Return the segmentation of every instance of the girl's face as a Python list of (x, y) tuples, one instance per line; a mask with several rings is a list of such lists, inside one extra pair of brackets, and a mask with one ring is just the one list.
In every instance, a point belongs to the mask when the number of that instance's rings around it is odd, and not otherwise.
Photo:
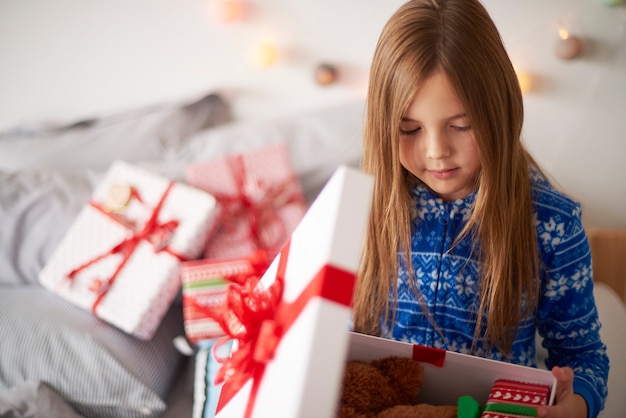
[(446, 74), (442, 71), (435, 71), (417, 91), (401, 122), (400, 131), (399, 151), (401, 164), (445, 201), (452, 201), (467, 196), (474, 191), (477, 177), (481, 169), (480, 156), (470, 122), (461, 103)]

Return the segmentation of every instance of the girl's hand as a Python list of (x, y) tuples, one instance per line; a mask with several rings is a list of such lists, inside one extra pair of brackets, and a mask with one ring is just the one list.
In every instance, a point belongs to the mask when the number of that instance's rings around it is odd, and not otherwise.
[(574, 373), (572, 369), (568, 367), (562, 367), (554, 366), (552, 372), (557, 381), (557, 388), (555, 398), (555, 404), (551, 406), (543, 406), (537, 409), (538, 417), (545, 418), (587, 418), (587, 406), (583, 397), (573, 392), (573, 385)]

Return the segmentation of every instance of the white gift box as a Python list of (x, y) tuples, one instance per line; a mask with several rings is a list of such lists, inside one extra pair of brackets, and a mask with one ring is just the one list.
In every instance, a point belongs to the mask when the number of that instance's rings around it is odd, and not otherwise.
[(203, 191), (179, 182), (174, 182), (122, 161), (116, 161), (111, 166), (39, 275), (40, 284), (79, 306), (92, 311), (103, 320), (141, 339), (150, 339), (180, 288), (178, 269), (181, 261), (194, 259), (201, 255), (218, 219), (219, 208), (213, 196)]
[[(348, 328), (350, 319), (352, 292), (362, 250), (364, 234), (369, 217), (374, 179), (357, 170), (343, 166), (337, 170), (316, 199), (292, 234), (290, 240), (265, 273), (257, 287), (268, 290), (284, 277), (284, 288), (273, 318), (273, 348), (270, 338), (259, 337), (256, 346), (270, 346), (267, 363), (255, 363), (252, 355), (246, 357), (251, 363), (240, 366), (223, 384), (217, 408), (217, 417), (331, 417), (335, 414), (341, 386), (341, 372), (344, 368), (348, 344)], [(237, 344), (231, 353), (233, 359), (244, 347)]]
[(556, 380), (550, 371), (503, 362), (450, 351), (427, 347), (414, 344), (349, 332), (349, 348), (346, 360), (355, 360), (370, 361), (390, 356), (394, 356), (413, 359), (421, 362), (424, 371), (423, 378), (424, 384), (419, 396), (421, 402), (436, 405), (456, 405), (459, 397), (464, 396), (471, 396), (484, 406), (495, 381), (501, 379), (544, 385), (551, 388), (551, 395), (548, 404), (553, 404), (556, 390)]

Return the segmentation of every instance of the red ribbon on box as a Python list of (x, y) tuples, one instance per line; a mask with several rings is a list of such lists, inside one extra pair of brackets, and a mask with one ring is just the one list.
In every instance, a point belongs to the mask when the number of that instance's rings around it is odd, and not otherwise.
[[(235, 155), (228, 158), (228, 162), (234, 177), (237, 190), (235, 195), (211, 193), (224, 209), (224, 213), (236, 218), (240, 218), (247, 215), (249, 220), (248, 238), (260, 249), (271, 249), (283, 244), (283, 240), (287, 238), (287, 232), (284, 225), (276, 214), (276, 209), (289, 204), (304, 202), (302, 195), (297, 188), (297, 178), (292, 176), (282, 183), (269, 187), (260, 181), (250, 187), (250, 182), (244, 166), (244, 155)], [(277, 225), (283, 231), (274, 242), (270, 242), (267, 237), (263, 237), (262, 231), (273, 223)], [(263, 195), (262, 199), (256, 199), (249, 193), (249, 189), (261, 190)]]
[[(122, 259), (112, 275), (106, 280), (94, 278), (89, 289), (98, 294), (92, 306), (92, 310), (95, 314), (96, 309), (142, 240), (146, 240), (152, 244), (155, 252), (167, 252), (182, 261), (186, 259), (167, 247), (167, 243), (179, 224), (178, 220), (172, 220), (162, 223), (158, 222), (158, 215), (174, 183), (170, 182), (157, 204), (153, 209), (143, 228), (133, 231), (133, 222), (111, 212), (108, 208), (96, 201), (90, 201), (89, 204), (94, 208), (131, 231), (131, 235), (120, 242), (107, 251), (97, 256), (71, 271), (67, 277), (71, 280), (81, 271), (110, 256), (118, 254), (122, 255)], [(139, 202), (144, 203), (135, 188), (131, 188), (131, 196), (136, 198)]]
[(268, 362), (272, 360), (276, 349), (282, 338), (288, 331), (309, 301), (314, 297), (321, 297), (348, 307), (351, 302), (355, 278), (355, 274), (326, 264), (317, 272), (304, 290), (293, 303), (288, 304), (282, 300), (289, 247), (289, 241), (281, 252), (275, 281), (266, 289), (259, 288), (258, 281), (248, 281), (242, 286), (229, 286), (224, 313), (221, 318), (217, 318), (227, 335), (214, 346), (214, 354), (220, 344), (232, 339), (237, 343), (229, 358), (223, 359), (216, 357), (219, 362), (223, 363), (216, 376), (216, 384), (224, 383), (216, 410), (220, 411), (244, 385), (248, 380), (252, 379), (252, 386), (246, 409), (245, 417), (251, 416), (257, 394)]
[[(267, 251), (262, 249), (256, 251), (247, 257), (230, 260), (210, 261), (203, 261), (201, 262), (213, 267), (210, 272), (216, 275), (207, 277), (218, 277), (232, 283), (243, 286), (248, 282), (252, 282), (256, 283), (266, 270), (271, 260)], [(213, 305), (207, 305), (198, 302), (195, 297), (183, 292), (183, 305), (185, 314), (190, 316), (194, 314), (194, 319), (211, 319), (220, 318), (219, 313), (223, 308), (223, 303), (217, 302)], [(229, 269), (226, 266), (236, 261), (239, 268), (233, 269), (237, 272), (225, 272)], [(221, 270), (220, 266), (224, 266)], [(196, 339), (200, 336), (195, 336)], [(216, 314), (216, 307), (218, 312)]]
[(417, 361), (431, 364), (437, 367), (443, 367), (445, 362), (446, 350), (441, 349), (432, 347), (422, 346), (415, 344), (414, 343), (412, 353), (412, 358)]

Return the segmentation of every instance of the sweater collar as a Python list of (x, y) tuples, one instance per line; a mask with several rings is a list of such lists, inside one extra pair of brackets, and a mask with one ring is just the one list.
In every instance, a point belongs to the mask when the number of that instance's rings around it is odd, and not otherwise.
[(434, 192), (422, 183), (418, 183), (411, 192), (412, 198), (414, 203), (412, 217), (413, 219), (418, 218), (422, 220), (433, 216), (442, 220), (452, 220), (460, 216), (465, 222), (469, 219), (476, 197), (476, 190), (463, 199), (457, 199), (453, 201), (447, 202), (436, 196)]

